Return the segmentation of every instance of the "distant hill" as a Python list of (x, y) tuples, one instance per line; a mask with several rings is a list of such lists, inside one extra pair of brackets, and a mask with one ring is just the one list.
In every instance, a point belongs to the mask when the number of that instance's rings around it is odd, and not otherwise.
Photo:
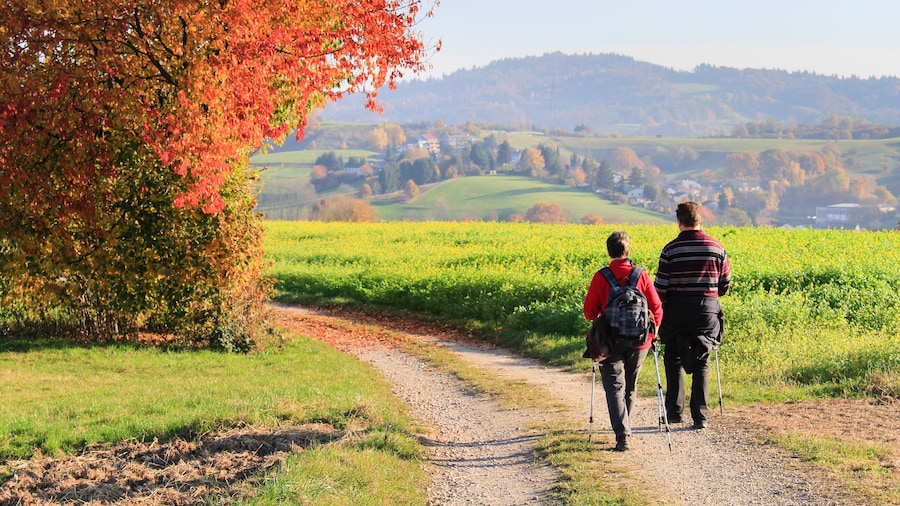
[(688, 136), (729, 134), (736, 124), (772, 120), (784, 125), (819, 123), (834, 114), (886, 125), (900, 125), (900, 78), (842, 78), (806, 72), (728, 68), (702, 65), (691, 71), (679, 71), (616, 54), (552, 55), (498, 60), (484, 67), (457, 71), (444, 77), (400, 83), (396, 90), (382, 90), (378, 97), (385, 110), (380, 117), (364, 108), (361, 96), (351, 95), (327, 107), (322, 115), (326, 120), (361, 123), (388, 122), (406, 124), (441, 120), (447, 124), (474, 123), (569, 130), (584, 129), (594, 133), (629, 133), (643, 135)]

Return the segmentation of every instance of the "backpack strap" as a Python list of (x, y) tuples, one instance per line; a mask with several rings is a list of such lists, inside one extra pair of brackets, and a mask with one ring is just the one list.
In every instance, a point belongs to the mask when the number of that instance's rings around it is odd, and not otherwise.
[(619, 286), (618, 281), (615, 277), (611, 270), (607, 267), (603, 267), (599, 272), (603, 274), (607, 281), (611, 286), (611, 287), (615, 287)]
[(638, 281), (641, 273), (644, 269), (639, 266), (634, 266), (629, 278), (628, 282), (628, 286), (636, 287)]
[[(638, 280), (643, 269), (642, 267), (635, 265), (629, 276), (628, 283), (626, 286), (632, 286), (636, 287)], [(610, 269), (608, 267), (604, 267), (598, 272), (601, 272), (612, 287), (616, 287), (620, 286), (617, 280)]]

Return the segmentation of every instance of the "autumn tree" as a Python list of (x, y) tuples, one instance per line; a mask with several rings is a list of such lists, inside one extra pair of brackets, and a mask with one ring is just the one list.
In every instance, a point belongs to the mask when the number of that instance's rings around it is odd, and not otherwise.
[(419, 196), (420, 191), (418, 185), (411, 179), (404, 184), (403, 191), (405, 198), (407, 202), (413, 200)]
[(310, 180), (314, 182), (321, 179), (325, 179), (328, 175), (328, 168), (323, 165), (314, 164), (310, 171)]
[(388, 149), (395, 152), (405, 145), (407, 139), (405, 133), (400, 125), (389, 123), (382, 125), (382, 127), (387, 136), (388, 142)]
[(586, 182), (592, 182), (596, 180), (600, 164), (596, 160), (592, 158), (585, 158), (582, 163), (582, 167), (585, 172)]
[(629, 174), (633, 168), (643, 169), (644, 163), (637, 155), (633, 149), (626, 147), (620, 147), (615, 149), (608, 155), (607, 160), (613, 172), (621, 174)]
[(575, 167), (570, 169), (566, 172), (566, 176), (565, 181), (567, 185), (576, 186), (584, 183), (586, 179), (586, 175), (584, 171), (581, 167)]
[(730, 153), (725, 156), (724, 166), (729, 177), (736, 178), (755, 178), (759, 177), (760, 162), (758, 153), (752, 152), (739, 152), (737, 153)]
[(310, 218), (317, 221), (334, 222), (373, 222), (377, 221), (374, 208), (367, 202), (344, 195), (340, 195), (336, 197), (323, 199), (316, 203), (312, 208)]
[(552, 203), (538, 202), (526, 212), (525, 219), (530, 222), (550, 224), (562, 224), (567, 222), (567, 216), (562, 210), (560, 204)]
[(427, 52), (414, 25), (423, 14), (419, 0), (359, 2), (349, 0), (280, 2), (163, 0), (51, 2), (35, 0), (8, 0), (0, 12), (0, 34), (5, 49), (0, 52), (0, 266), (0, 298), (17, 300), (34, 318), (61, 313), (88, 334), (130, 334), (141, 324), (232, 347), (243, 346), (269, 292), (263, 274), (260, 217), (254, 214), (257, 171), (248, 170), (249, 156), (271, 139), (279, 140), (295, 129), (301, 137), (310, 113), (347, 93), (365, 92), (368, 107), (377, 110), (377, 90), (403, 76), (402, 70), (421, 71)]
[(581, 218), (580, 223), (586, 225), (600, 225), (605, 223), (602, 217), (594, 213), (591, 213), (586, 215)]
[(518, 169), (524, 174), (533, 177), (540, 178), (545, 174), (544, 169), (544, 160), (539, 150), (535, 148), (531, 147), (525, 149), (518, 163)]
[(368, 144), (371, 149), (375, 151), (384, 151), (388, 144), (388, 138), (387, 134), (383, 128), (376, 127), (369, 132), (368, 140)]

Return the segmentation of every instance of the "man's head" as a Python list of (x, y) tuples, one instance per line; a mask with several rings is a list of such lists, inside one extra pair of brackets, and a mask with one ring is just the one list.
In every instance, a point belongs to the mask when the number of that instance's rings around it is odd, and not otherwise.
[(607, 250), (610, 257), (614, 259), (621, 258), (626, 258), (630, 253), (630, 241), (627, 233), (623, 231), (615, 231), (607, 238)]
[(695, 202), (688, 201), (678, 204), (676, 211), (676, 216), (680, 228), (687, 229), (699, 229), (701, 224), (700, 205)]

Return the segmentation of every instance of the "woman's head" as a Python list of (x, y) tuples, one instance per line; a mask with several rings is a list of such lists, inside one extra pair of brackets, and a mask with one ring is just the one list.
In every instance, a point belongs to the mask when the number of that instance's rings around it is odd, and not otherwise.
[(610, 257), (614, 259), (619, 258), (624, 258), (630, 256), (630, 241), (628, 235), (625, 231), (614, 231), (607, 239), (607, 250)]

